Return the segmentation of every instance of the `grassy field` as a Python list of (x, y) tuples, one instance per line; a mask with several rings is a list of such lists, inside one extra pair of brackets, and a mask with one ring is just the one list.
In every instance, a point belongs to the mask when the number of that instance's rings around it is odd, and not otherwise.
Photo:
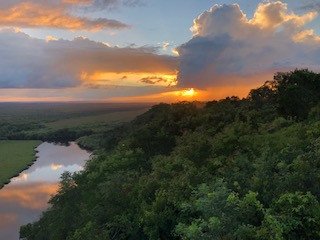
[(57, 121), (47, 123), (46, 125), (51, 128), (54, 129), (68, 128), (84, 126), (84, 125), (103, 124), (113, 124), (117, 123), (128, 122), (132, 120), (137, 116), (147, 111), (147, 109), (141, 109), (128, 111), (112, 112), (108, 113), (89, 116), (77, 117), (59, 120)]
[[(115, 127), (122, 123), (130, 121), (139, 115), (148, 110), (151, 104), (142, 104), (90, 103), (0, 103), (0, 140), (34, 140), (36, 139), (46, 141), (66, 141), (73, 140), (86, 135), (96, 133)], [(59, 131), (69, 129), (67, 131), (55, 133)]]
[(145, 112), (151, 106), (148, 104), (134, 104), (98, 103), (0, 103), (0, 188), (14, 176), (27, 167), (35, 158), (34, 148), (41, 142), (33, 140), (38, 140), (56, 142), (65, 142), (79, 140), (81, 137), (81, 146), (93, 149), (99, 144), (100, 137), (96, 139), (97, 133), (101, 137), (106, 132), (124, 123), (132, 120), (137, 116)]
[(99, 143), (96, 139), (97, 134), (103, 135), (107, 131), (125, 122), (129, 122), (139, 115), (145, 112), (149, 108), (149, 104), (119, 104), (97, 103), (0, 103), (0, 188), (11, 179), (31, 164), (35, 157), (34, 148), (42, 142), (36, 141), (36, 139), (44, 141), (63, 142), (73, 141), (81, 138), (82, 147), (93, 148)]
[(35, 148), (42, 142), (38, 141), (0, 141), (0, 189), (6, 183), (13, 177), (23, 170), (35, 160)]
[(65, 119), (82, 117), (106, 114), (108, 113), (121, 112), (145, 109), (151, 106), (151, 104), (139, 104), (101, 103), (0, 103), (0, 122), (5, 122), (24, 123), (27, 121), (28, 123), (33, 122), (39, 122), (40, 119), (42, 123), (52, 122)]

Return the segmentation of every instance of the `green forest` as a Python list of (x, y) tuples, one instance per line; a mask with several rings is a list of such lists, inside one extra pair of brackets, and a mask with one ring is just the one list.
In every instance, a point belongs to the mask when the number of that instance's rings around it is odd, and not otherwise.
[(90, 136), (82, 136), (81, 142), (95, 151), (95, 157), (89, 161), (82, 172), (71, 174), (66, 172), (62, 176), (58, 193), (50, 199), (51, 206), (42, 216), (40, 221), (23, 226), (20, 230), (21, 239), (30, 240), (113, 240), (117, 239), (146, 240), (186, 239), (195, 240), (231, 240), (236, 239), (251, 240), (277, 240), (320, 239), (320, 74), (303, 69), (284, 73), (275, 73), (274, 79), (251, 91), (247, 98), (229, 97), (222, 100), (204, 103), (194, 102), (182, 102), (174, 104), (158, 104), (132, 121)]

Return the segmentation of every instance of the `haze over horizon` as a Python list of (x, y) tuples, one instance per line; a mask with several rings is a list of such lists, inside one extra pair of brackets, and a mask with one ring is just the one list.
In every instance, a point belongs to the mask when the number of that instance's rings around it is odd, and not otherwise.
[(97, 102), (170, 102), (186, 100), (211, 100), (233, 95), (245, 97), (250, 90), (272, 79), (274, 73), (280, 71), (289, 71), (298, 68), (308, 68), (314, 71), (319, 71), (320, 51), (320, 35), (319, 21), (320, 1), (313, 0), (301, 1), (251, 1), (239, 0), (235, 1), (223, 0), (180, 0), (168, 1), (146, 0), (61, 0), (37, 1), (5, 0), (0, 2), (0, 53), (2, 57), (0, 64), (0, 102), (74, 101)]

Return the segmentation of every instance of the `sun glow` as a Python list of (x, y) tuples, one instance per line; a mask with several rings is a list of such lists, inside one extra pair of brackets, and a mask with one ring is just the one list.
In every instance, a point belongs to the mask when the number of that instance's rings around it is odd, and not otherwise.
[(92, 74), (89, 74), (85, 72), (82, 72), (81, 77), (84, 83), (91, 85), (100, 86), (114, 85), (117, 86), (148, 86), (152, 85), (157, 86), (165, 86), (163, 87), (173, 86), (177, 85), (177, 73), (152, 73), (146, 72), (144, 73), (140, 72), (136, 73), (132, 72), (124, 72), (120, 73), (114, 72), (96, 72)]
[(179, 95), (183, 96), (184, 97), (193, 97), (198, 94), (197, 93), (194, 89), (195, 88), (192, 88), (188, 89), (180, 91)]
[(53, 171), (56, 171), (63, 167), (62, 165), (53, 163), (54, 164), (50, 164), (52, 165), (50, 166)]

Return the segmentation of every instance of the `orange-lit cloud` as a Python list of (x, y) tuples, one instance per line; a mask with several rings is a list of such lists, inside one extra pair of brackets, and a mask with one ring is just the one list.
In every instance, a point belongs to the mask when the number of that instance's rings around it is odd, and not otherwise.
[(268, 2), (259, 4), (259, 5), (255, 13), (253, 18), (248, 22), (259, 27), (263, 29), (273, 29), (286, 24), (286, 25), (290, 24), (294, 26), (295, 28), (303, 26), (313, 20), (318, 16), (317, 12), (312, 11), (302, 15), (298, 15), (288, 12), (287, 5), (279, 1), (277, 2)]
[(316, 42), (320, 43), (320, 36), (317, 35), (313, 29), (307, 29), (302, 31), (297, 33), (297, 34), (293, 36), (293, 40), (298, 43), (309, 43), (314, 44)]
[(102, 87), (102, 88), (97, 87), (93, 88), (84, 87), (64, 88), (58, 90), (56, 89), (0, 89), (0, 102), (33, 102), (37, 101), (48, 102), (57, 102), (80, 101), (92, 101), (96, 102), (111, 101), (115, 98), (119, 97), (142, 96), (156, 94), (164, 91), (168, 91), (168, 89), (162, 87), (152, 86), (133, 87), (121, 86)]
[(195, 94), (187, 96), (190, 88), (164, 87), (149, 86), (141, 87), (128, 87), (116, 86), (109, 88), (73, 88), (61, 89), (58, 91), (54, 89), (44, 89), (40, 91), (37, 89), (0, 89), (0, 102), (8, 101), (11, 102), (38, 102), (36, 101), (55, 102), (82, 101), (105, 102), (172, 102), (190, 100), (205, 101), (224, 98), (233, 95), (241, 97), (247, 96), (250, 90), (259, 86), (260, 84), (259, 79), (265, 79), (267, 80), (272, 78), (262, 77), (251, 83), (246, 84), (242, 83), (226, 86), (221, 86), (209, 87), (205, 89), (200, 89), (194, 88)]
[(175, 86), (177, 83), (177, 74), (175, 73), (167, 74), (159, 72), (160, 73), (154, 72), (127, 72), (96, 72), (92, 74), (82, 73), (81, 78), (83, 82), (87, 85), (102, 86), (108, 86), (112, 85), (117, 86), (146, 86), (150, 85), (165, 86), (163, 87), (170, 86)]
[[(280, 1), (272, 1), (259, 4), (252, 18), (248, 18), (238, 5), (215, 5), (195, 19), (191, 29), (193, 36), (191, 40), (172, 50), (172, 42), (160, 42), (158, 49), (151, 47), (114, 47), (102, 42), (93, 41), (84, 37), (79, 37), (72, 40), (64, 40), (50, 35), (45, 39), (33, 39), (21, 30), (0, 30), (0, 54), (5, 61), (0, 61), (0, 88), (7, 88), (0, 95), (0, 100), (25, 101), (70, 101), (74, 100), (89, 101), (171, 101), (216, 99), (232, 95), (246, 96), (251, 88), (258, 86), (267, 80), (271, 80), (275, 72), (307, 67), (319, 71), (320, 51), (320, 37), (314, 29), (310, 29), (308, 23), (317, 17), (317, 13), (313, 10), (300, 15), (289, 10), (287, 5)], [(127, 4), (137, 4), (136, 0), (98, 0), (22, 1), (16, 0), (14, 4), (4, 7), (0, 4), (0, 24), (4, 21), (3, 25), (13, 25), (19, 27), (49, 27), (96, 30), (104, 28), (92, 20), (73, 15), (71, 9), (98, 7), (107, 8)], [(173, 51), (174, 55), (160, 55), (161, 52)]]
[(320, 59), (320, 39), (313, 30), (308, 28), (307, 24), (318, 16), (317, 12), (312, 11), (299, 15), (289, 10), (287, 4), (280, 1), (270, 1), (259, 4), (252, 19), (249, 19), (245, 13), (241, 11), (240, 6), (236, 4), (230, 5), (214, 5), (210, 10), (206, 11), (196, 18), (191, 29), (194, 36), (190, 41), (177, 48), (179, 55), (180, 65), (178, 79), (178, 86), (203, 88), (234, 85), (240, 83), (244, 84), (257, 83), (261, 84), (266, 80), (270, 79), (275, 72), (307, 67), (315, 71), (320, 70), (318, 63)]
[(15, 186), (15, 185), (4, 187), (0, 192), (0, 200), (3, 204), (5, 202), (14, 203), (20, 206), (26, 207), (30, 209), (44, 209), (47, 205), (47, 203), (51, 196), (52, 195), (57, 192), (58, 188), (58, 184), (48, 183), (44, 183), (42, 184), (37, 184), (19, 185)]
[[(129, 86), (138, 86), (149, 85), (142, 80), (155, 78), (164, 79), (154, 85), (159, 85), (166, 86), (175, 84), (178, 63), (175, 57), (163, 55), (158, 55), (153, 48), (112, 47), (100, 42), (92, 41), (86, 38), (80, 37), (71, 41), (49, 37), (45, 40), (32, 38), (26, 34), (12, 30), (0, 30), (0, 51), (2, 58), (7, 61), (0, 61), (0, 71), (2, 74), (0, 81), (0, 88), (58, 88), (77, 87), (84, 86), (88, 87)], [(6, 50), (11, 48), (11, 52)]]
[(154, 94), (146, 94), (141, 96), (119, 97), (115, 97), (107, 100), (109, 101), (120, 102), (169, 102), (174, 103), (172, 102), (187, 101), (206, 101), (217, 100), (225, 98), (229, 96), (237, 96), (241, 98), (246, 97), (251, 89), (256, 88), (260, 83), (252, 83), (250, 84), (246, 84), (230, 86), (224, 86), (210, 87), (206, 89), (202, 89), (188, 88), (179, 90), (175, 89)]
[[(68, 10), (68, 5), (63, 2), (59, 4), (50, 4), (44, 4), (44, 2), (38, 3), (34, 1), (21, 1), (23, 2), (11, 6), (7, 8), (0, 8), (0, 26), (4, 26), (26, 28), (37, 28), (41, 27), (50, 28), (69, 29), (74, 30), (86, 30), (97, 31), (103, 29), (121, 29), (126, 28), (129, 26), (116, 20), (114, 20), (104, 18), (94, 19), (90, 19), (85, 17), (81, 17), (70, 14)], [(83, 3), (85, 1), (80, 1)]]

